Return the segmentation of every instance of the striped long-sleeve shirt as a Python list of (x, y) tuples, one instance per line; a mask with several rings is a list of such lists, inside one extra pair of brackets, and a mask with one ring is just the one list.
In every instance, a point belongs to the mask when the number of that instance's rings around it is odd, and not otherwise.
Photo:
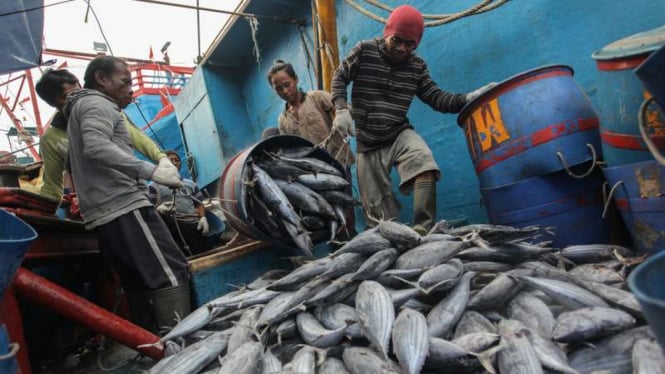
[(332, 83), (332, 96), (337, 108), (344, 106), (347, 100), (347, 85), (353, 81), (351, 102), (352, 106), (352, 115), (355, 120), (358, 152), (364, 152), (390, 145), (405, 128), (412, 128), (406, 114), (415, 95), (435, 110), (447, 113), (458, 113), (466, 103), (465, 94), (454, 94), (441, 90), (431, 78), (425, 62), (419, 57), (414, 55), (404, 63), (397, 65), (392, 65), (387, 56), (383, 39), (360, 41), (336, 70)]

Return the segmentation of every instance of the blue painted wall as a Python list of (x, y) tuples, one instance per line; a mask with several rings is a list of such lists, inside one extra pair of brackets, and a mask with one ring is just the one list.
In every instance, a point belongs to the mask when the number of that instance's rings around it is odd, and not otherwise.
[[(592, 52), (620, 38), (665, 24), (665, 0), (640, 0), (608, 2), (585, 0), (514, 0), (494, 10), (437, 27), (427, 28), (417, 52), (428, 64), (432, 77), (443, 89), (454, 92), (467, 92), (492, 81), (500, 81), (525, 70), (548, 64), (567, 64), (574, 68), (576, 79), (597, 107), (596, 89), (598, 77), (594, 61), (590, 57)], [(260, 20), (257, 38), (262, 60), (257, 62), (251, 51), (253, 44), (247, 21), (239, 20), (231, 30), (225, 39), (196, 73), (206, 72), (206, 84), (214, 114), (221, 138), (225, 156), (229, 157), (242, 148), (258, 140), (261, 130), (274, 125), (284, 103), (269, 88), (265, 75), (273, 60), (279, 57), (292, 62), (299, 74), (301, 87), (306, 90), (314, 88), (313, 68), (308, 69), (308, 63), (298, 27), (292, 24), (277, 24), (268, 20)], [(466, 217), (469, 222), (486, 222), (486, 214), (480, 203), (478, 184), (461, 130), (456, 123), (457, 115), (437, 113), (416, 99), (409, 112), (409, 118), (431, 147), (442, 170), (443, 178), (437, 187), (439, 218)], [(336, 0), (339, 48), (342, 58), (359, 40), (382, 35), (383, 25), (359, 13), (342, 0)], [(245, 12), (303, 18), (310, 21), (302, 27), (311, 54), (311, 10), (309, 1), (264, 0), (251, 2)], [(476, 4), (477, 0), (463, 0), (452, 2), (419, 0), (409, 1), (386, 1), (386, 5), (412, 4), (424, 13), (437, 14), (458, 12)], [(409, 222), (411, 218), (411, 197), (401, 196), (403, 207), (402, 221)], [(388, 17), (386, 12), (359, 1), (367, 9), (383, 17)], [(199, 158), (206, 158), (206, 149), (190, 150)], [(277, 4), (285, 13), (274, 14)]]

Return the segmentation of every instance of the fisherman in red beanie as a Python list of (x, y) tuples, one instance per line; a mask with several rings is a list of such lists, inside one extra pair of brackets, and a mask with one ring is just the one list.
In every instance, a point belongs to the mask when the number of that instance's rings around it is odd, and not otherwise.
[[(358, 183), (363, 207), (369, 225), (373, 226), (378, 218), (386, 220), (398, 217), (401, 208), (392, 190), (391, 169), (395, 166), (401, 180), (399, 188), (405, 195), (413, 190), (413, 228), (424, 236), (436, 221), (436, 183), (440, 178), (440, 170), (428, 146), (421, 136), (417, 134), (407, 118), (407, 113), (413, 99), (416, 95), (433, 109), (445, 113), (458, 113), (465, 104), (493, 86), (493, 83), (467, 94), (455, 94), (441, 90), (430, 76), (426, 63), (414, 53), (422, 38), (425, 24), (422, 15), (415, 7), (405, 5), (394, 8), (387, 21), (382, 38), (360, 41), (354, 47), (335, 72), (332, 83), (332, 95), (336, 111), (333, 128), (344, 134), (353, 134), (353, 120), (355, 120)], [(353, 82), (351, 98), (353, 114), (347, 108), (347, 86)]]

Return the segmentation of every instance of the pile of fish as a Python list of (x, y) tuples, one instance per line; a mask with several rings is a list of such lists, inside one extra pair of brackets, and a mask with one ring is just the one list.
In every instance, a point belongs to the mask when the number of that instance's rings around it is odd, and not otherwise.
[(325, 152), (315, 147), (294, 147), (265, 150), (259, 152), (248, 161), (248, 174), (244, 177), (249, 187), (247, 196), (248, 216), (254, 226), (275, 242), (291, 243), (305, 255), (312, 257), (313, 238), (319, 240), (326, 238), (332, 241), (338, 232), (346, 226), (346, 212), (357, 204), (352, 195), (343, 192), (350, 185), (345, 176), (345, 171), (330, 162), (332, 156), (326, 160), (324, 156)]
[(643, 259), (627, 248), (610, 245), (578, 245), (556, 250), (545, 243), (534, 244), (543, 232), (539, 227), (518, 228), (477, 224), (450, 229), (444, 221), (437, 223), (430, 233), (422, 237), (406, 225), (383, 220), (377, 226), (358, 235), (327, 257), (316, 259), (290, 271), (272, 270), (242, 288), (208, 302), (182, 320), (156, 343), (164, 345), (168, 355), (151, 369), (151, 373), (442, 373), (665, 373), (665, 358), (641, 313), (638, 301), (627, 289), (625, 280), (628, 272)]

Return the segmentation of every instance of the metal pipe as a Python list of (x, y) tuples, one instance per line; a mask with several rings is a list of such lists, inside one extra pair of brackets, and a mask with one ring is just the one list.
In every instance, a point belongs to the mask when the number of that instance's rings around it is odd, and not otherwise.
[(128, 347), (157, 360), (163, 358), (163, 349), (155, 346), (138, 347), (142, 345), (157, 342), (159, 337), (104, 309), (84, 299), (62, 287), (20, 266), (13, 283), (17, 292), (36, 304), (44, 306), (70, 319), (88, 327)]

